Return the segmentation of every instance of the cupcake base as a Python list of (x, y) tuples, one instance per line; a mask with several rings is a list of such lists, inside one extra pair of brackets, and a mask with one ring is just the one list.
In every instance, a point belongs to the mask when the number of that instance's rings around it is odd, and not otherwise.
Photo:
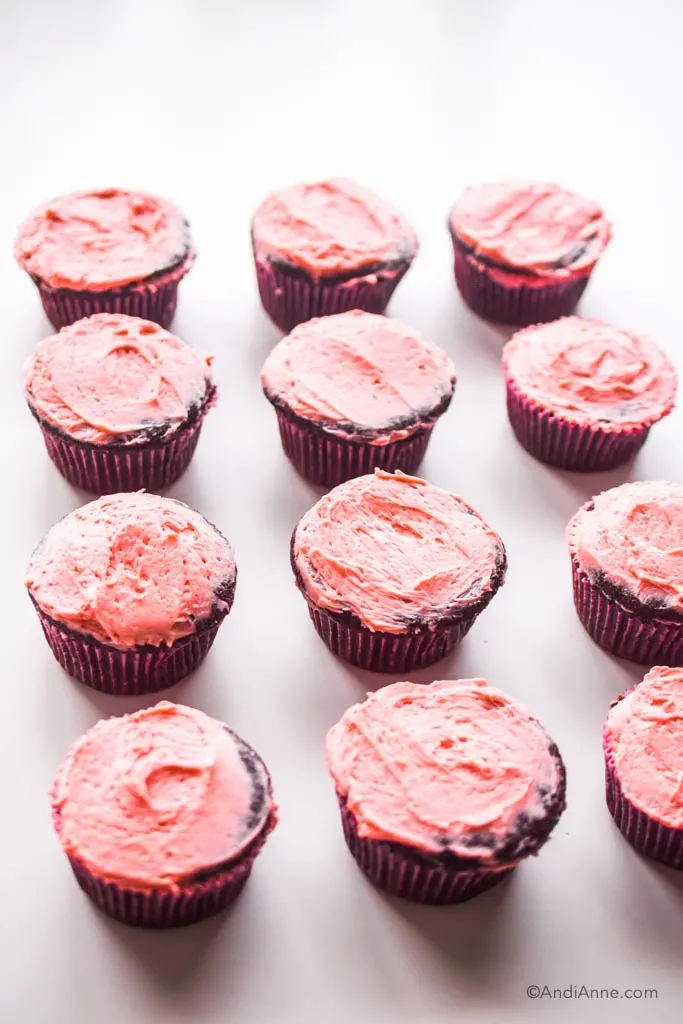
[[(180, 884), (174, 891), (159, 889), (143, 892), (126, 888), (104, 880), (89, 870), (82, 862), (71, 856), (69, 860), (78, 884), (96, 906), (111, 917), (128, 925), (155, 929), (185, 926), (207, 918), (222, 911), (237, 898), (248, 880), (255, 860), (276, 822), (276, 815), (272, 813), (263, 830), (234, 864), (212, 873), (204, 879)], [(59, 811), (53, 807), (53, 822), (58, 835), (60, 834)]]
[(37, 417), (49, 457), (65, 479), (73, 486), (99, 495), (141, 490), (157, 491), (167, 488), (181, 476), (189, 465), (197, 446), (204, 416), (214, 402), (214, 388), (201, 409), (167, 440), (124, 445), (98, 445), (77, 440), (61, 432), (45, 421)]
[(644, 812), (636, 808), (624, 795), (609, 746), (604, 742), (606, 797), (607, 805), (619, 829), (624, 836), (638, 852), (672, 868), (683, 870), (683, 829), (672, 829), (651, 818)]
[(203, 660), (214, 642), (219, 627), (229, 610), (215, 611), (211, 617), (198, 625), (194, 633), (171, 644), (157, 647), (147, 645), (121, 650), (85, 634), (79, 633), (49, 617), (36, 604), (36, 609), (45, 637), (57, 661), (70, 676), (98, 691), (115, 695), (141, 695), (155, 692), (170, 687), (195, 670)]
[(570, 314), (575, 308), (589, 280), (590, 274), (578, 275), (543, 284), (530, 284), (528, 276), (519, 274), (519, 283), (505, 284), (495, 278), (495, 269), (480, 262), (471, 254), (464, 251), (453, 238), (455, 279), (461, 295), (471, 310), (484, 319), (497, 323), (522, 326), (551, 321)]
[(288, 333), (298, 324), (313, 318), (359, 309), (371, 313), (382, 314), (398, 284), (409, 268), (412, 260), (406, 260), (389, 268), (347, 279), (331, 278), (314, 278), (297, 268), (290, 270), (283, 265), (256, 258), (255, 262), (258, 288), (262, 304), (269, 317), (283, 332)]
[(455, 620), (448, 620), (434, 629), (425, 628), (402, 634), (392, 634), (372, 631), (364, 627), (346, 623), (307, 601), (310, 616), (317, 633), (332, 652), (351, 664), (372, 671), (386, 673), (402, 673), (431, 665), (445, 657), (465, 636), (477, 618), (478, 612)]
[(386, 445), (377, 445), (332, 435), (311, 425), (303, 424), (276, 407), (279, 428), (283, 449), (299, 474), (313, 483), (326, 487), (332, 487), (352, 478), (373, 472), (375, 468), (391, 471), (400, 470), (409, 475), (413, 475), (424, 457), (431, 435), (433, 424), (426, 426), (410, 436)]
[(597, 586), (580, 567), (577, 558), (571, 554), (574, 601), (579, 618), (592, 639), (600, 646), (612, 654), (645, 665), (663, 665), (675, 667), (683, 667), (683, 621), (669, 620), (652, 616), (647, 618), (627, 609)]
[(358, 834), (355, 817), (348, 807), (344, 798), (338, 792), (344, 834), (348, 848), (361, 870), (375, 886), (396, 896), (416, 902), (435, 905), (455, 904), (468, 900), (500, 883), (512, 873), (515, 867), (490, 869), (478, 868), (469, 870), (450, 868), (438, 860), (400, 844), (362, 838)]
[(581, 425), (564, 419), (534, 402), (522, 393), (510, 377), (506, 377), (508, 417), (513, 430), (519, 442), (533, 457), (553, 467), (580, 472), (606, 471), (622, 465), (634, 457), (643, 445), (649, 433), (649, 427), (625, 427), (608, 430), (596, 425)]
[(194, 263), (195, 255), (192, 251), (184, 261), (173, 269), (140, 282), (102, 291), (81, 291), (64, 288), (53, 288), (39, 278), (35, 280), (47, 318), (56, 330), (89, 316), (104, 312), (130, 315), (155, 322), (165, 328), (169, 327), (175, 313), (177, 302), (177, 294), (179, 283)]

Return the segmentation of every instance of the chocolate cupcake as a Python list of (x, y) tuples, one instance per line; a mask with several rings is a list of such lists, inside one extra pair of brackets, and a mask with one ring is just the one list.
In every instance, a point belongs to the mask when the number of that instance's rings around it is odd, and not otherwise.
[(579, 301), (597, 261), (611, 238), (611, 226), (599, 205), (565, 190), (556, 184), (530, 181), (513, 181), (468, 187), (452, 209), (448, 224), (453, 243), (456, 281), (462, 296), (470, 308), (485, 319), (500, 323), (526, 325), (553, 320), (571, 313)]
[(123, 313), (153, 321), (168, 327), (176, 309), (178, 284), (192, 266), (196, 255), (185, 217), (171, 202), (154, 195), (111, 188), (71, 194), (54, 199), (34, 211), (21, 227), (15, 246), (15, 258), (37, 285), (47, 317), (56, 329), (97, 313)]
[(658, 481), (640, 481), (625, 484), (602, 493), (583, 506), (568, 523), (567, 536), (572, 566), (575, 605), (582, 623), (595, 642), (617, 656), (648, 665), (683, 666), (683, 485)]
[(598, 321), (567, 317), (546, 325), (534, 326), (515, 334), (504, 348), (502, 361), (507, 391), (507, 405), (510, 422), (520, 443), (535, 457), (551, 465), (577, 471), (603, 471), (617, 467), (635, 456), (646, 440), (651, 426), (672, 411), (678, 380), (674, 365), (657, 345), (641, 336)]
[(683, 764), (683, 671), (679, 668), (654, 667), (639, 685), (613, 703), (603, 728), (603, 740), (606, 774), (606, 798), (609, 809), (622, 834), (639, 852), (673, 868), (683, 869), (683, 793), (681, 787), (681, 771)]
[(454, 366), (444, 351), (424, 341), (419, 334), (399, 321), (355, 310), (302, 323), (277, 345), (265, 363), (260, 377), (265, 394), (276, 410), (283, 448), (297, 470), (312, 482), (329, 487), (378, 468), (414, 473), (422, 460), (435, 423), (450, 405), (455, 385)]
[(252, 241), (259, 292), (265, 310), (276, 325), (285, 332), (312, 318), (357, 309), (375, 313), (383, 313), (396, 287), (410, 266), (418, 250), (417, 236), (397, 210), (369, 190), (342, 177), (324, 181), (288, 187), (272, 194), (258, 207), (252, 222)]
[(126, 924), (159, 928), (191, 924), (221, 911), (237, 897), (247, 881), (256, 858), (278, 818), (269, 773), (260, 756), (227, 726), (192, 708), (163, 701), (155, 706), (129, 715), (100, 721), (73, 745), (58, 772), (51, 792), (54, 827), (80, 886), (101, 910)]
[(515, 701), (481, 679), (423, 683), (399, 682), (371, 693), (365, 701), (350, 708), (327, 734), (327, 765), (335, 784), (346, 841), (360, 868), (375, 885), (395, 895), (422, 903), (445, 904), (462, 902), (494, 886), (510, 874), (523, 858), (539, 853), (565, 808), (566, 772), (557, 748), (537, 720)]
[(297, 585), (304, 597), (317, 632), (333, 652), (353, 664), (372, 671), (398, 673), (440, 661), (464, 636), (504, 582), (507, 563), (503, 542), (477, 511), (457, 496), (402, 473), (391, 475), (377, 469), (374, 474), (356, 478), (331, 490), (301, 519), (292, 536), (291, 561)]
[(108, 495), (74, 511), (53, 526), (34, 553), (28, 566), (26, 584), (47, 640), (58, 662), (70, 675), (96, 689), (113, 694), (143, 694), (169, 687), (194, 670), (204, 658), (233, 602), (237, 571), (230, 545), (214, 526), (180, 502), (144, 493)]
[(40, 425), (49, 456), (66, 479), (75, 486), (101, 494), (127, 490), (167, 488), (184, 472), (194, 453), (205, 414), (215, 401), (216, 389), (211, 377), (209, 360), (153, 322), (120, 314), (102, 313), (77, 322), (39, 343), (25, 370), (25, 390), (29, 408)]

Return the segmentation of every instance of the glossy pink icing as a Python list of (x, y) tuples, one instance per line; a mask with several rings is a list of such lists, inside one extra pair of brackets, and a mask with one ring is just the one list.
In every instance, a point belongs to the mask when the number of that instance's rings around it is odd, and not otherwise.
[(173, 434), (186, 420), (191, 406), (200, 407), (213, 391), (210, 369), (211, 361), (156, 324), (127, 315), (103, 313), (78, 321), (39, 343), (26, 368), (25, 381), (27, 400), (37, 416), (78, 440), (103, 445), (123, 435), (142, 432), (140, 440), (146, 440), (146, 431), (165, 426), (167, 431), (159, 437)]
[(567, 533), (569, 546), (581, 569), (589, 575), (603, 572), (612, 580), (634, 594), (643, 602), (651, 601), (683, 614), (683, 485), (660, 481), (640, 481), (624, 484), (606, 491), (591, 500), (592, 508), (581, 508), (569, 523)]
[[(553, 183), (520, 180), (501, 183), (479, 185), (466, 189), (452, 210), (449, 221), (452, 233), (473, 250), (474, 256), (482, 256), (509, 267), (538, 275), (568, 276), (589, 273), (611, 238), (611, 225), (597, 203), (574, 194)], [(584, 243), (587, 247), (582, 255), (570, 262), (572, 251)], [(557, 265), (568, 261), (568, 266)]]
[[(57, 776), (53, 795), (61, 842), (66, 853), (101, 878), (135, 890), (174, 889), (200, 872), (217, 867), (238, 856), (263, 829), (273, 808), (267, 774), (261, 763), (251, 760), (257, 779), (253, 778), (242, 759), (236, 738), (220, 723), (198, 710), (164, 701), (155, 706), (127, 715), (100, 721), (72, 746)], [(263, 793), (263, 810), (256, 817), (250, 810), (255, 780)]]
[(627, 425), (648, 426), (667, 415), (673, 409), (677, 384), (676, 370), (666, 354), (649, 339), (605, 323), (573, 316), (522, 330), (514, 335), (503, 350), (503, 367), (505, 374), (525, 396), (566, 419), (591, 424), (599, 421), (603, 429)]
[(433, 854), (449, 850), (459, 856), (488, 860), (495, 851), (473, 839), (483, 833), (503, 839), (514, 830), (519, 814), (542, 818), (545, 814), (539, 788), (556, 789), (560, 782), (558, 766), (549, 749), (551, 741), (538, 722), (520, 704), (480, 679), (438, 681), (427, 685), (402, 681), (382, 688), (349, 709), (327, 735), (327, 765), (337, 788), (355, 817), (360, 837), (398, 842)]
[(315, 319), (297, 327), (275, 347), (263, 366), (261, 381), (266, 395), (276, 403), (282, 403), (298, 416), (315, 421), (323, 421), (328, 432), (349, 436), (349, 426), (379, 432), (371, 443), (386, 444), (411, 435), (427, 420), (434, 409), (452, 395), (455, 383), (455, 372), (452, 362), (443, 350), (423, 340), (416, 331), (396, 320), (357, 310)]
[(433, 486), (420, 479), (376, 470), (374, 474), (356, 478), (340, 485), (319, 500), (297, 525), (293, 543), (293, 557), (303, 595), (317, 606), (336, 613), (352, 612), (369, 630), (401, 634), (416, 616), (426, 622), (457, 612), (489, 591), (503, 545), (499, 537), (478, 513), (457, 496)]
[(167, 269), (185, 259), (193, 259), (188, 226), (183, 214), (168, 200), (147, 193), (126, 191), (112, 188), (71, 194), (56, 198), (34, 211), (21, 227), (15, 245), (15, 258), (29, 274), (52, 287), (94, 291), (105, 290), (142, 280)]
[(615, 704), (609, 712), (604, 728), (605, 746), (612, 757), (623, 795), (637, 808), (668, 828), (683, 829), (683, 668), (654, 667), (638, 685)]
[(225, 608), (227, 603), (216, 592), (235, 582), (236, 571), (230, 544), (201, 515), (177, 501), (142, 492), (108, 495), (77, 509), (55, 524), (35, 551), (27, 569), (26, 586), (38, 606), (52, 618), (72, 628), (124, 649), (132, 646), (169, 644), (195, 631), (196, 623), (208, 617), (215, 608)]
[(313, 274), (331, 274), (357, 269), (380, 262), (414, 257), (419, 245), (415, 233), (396, 209), (372, 192), (352, 181), (342, 178), (333, 179), (284, 188), (268, 196), (256, 211), (252, 224), (252, 235), (256, 256), (279, 259), (301, 267)]

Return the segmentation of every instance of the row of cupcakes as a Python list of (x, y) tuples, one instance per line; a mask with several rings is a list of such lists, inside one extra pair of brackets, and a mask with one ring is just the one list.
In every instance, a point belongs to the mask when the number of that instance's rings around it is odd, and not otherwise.
[[(566, 769), (557, 747), (537, 720), (516, 701), (481, 679), (424, 683), (396, 682), (348, 709), (326, 735), (327, 766), (336, 790), (346, 844), (361, 870), (375, 885), (397, 896), (424, 903), (451, 904), (470, 899), (506, 879), (525, 858), (540, 853), (566, 806)], [(53, 824), (79, 884), (100, 909), (128, 924), (159, 928), (190, 924), (224, 909), (241, 891), (278, 816), (270, 774), (260, 755), (229, 727), (194, 709), (163, 701), (155, 707), (99, 722), (73, 745), (59, 769), (51, 791)], [(603, 728), (607, 806), (620, 830), (638, 851), (674, 868), (683, 868), (683, 815), (679, 769), (682, 752), (683, 671), (657, 667), (612, 706)]]
[[(175, 312), (178, 284), (191, 268), (196, 256), (187, 219), (173, 203), (154, 195), (111, 188), (62, 196), (40, 206), (22, 225), (14, 248), (17, 261), (37, 285), (48, 317), (56, 329), (96, 312), (122, 312), (169, 325)], [(338, 178), (280, 189), (266, 198), (253, 215), (251, 233), (258, 285), (263, 305), (273, 321), (285, 332), (312, 318), (355, 309), (381, 313), (418, 252), (418, 236), (399, 211), (371, 191), (347, 179)], [(599, 205), (550, 182), (515, 181), (468, 188), (453, 207), (447, 222), (453, 242), (456, 281), (466, 302), (483, 317), (504, 323), (529, 324), (556, 319), (572, 312), (611, 236), (611, 226)]]
[[(214, 525), (180, 502), (147, 493), (124, 493), (102, 497), (70, 513), (52, 527), (31, 556), (25, 582), (52, 652), (68, 673), (94, 688), (115, 694), (148, 693), (168, 687), (192, 671), (206, 655), (235, 598), (237, 571), (231, 546)], [(314, 627), (329, 649), (350, 663), (377, 672), (403, 673), (436, 663), (458, 645), (504, 583), (508, 561), (502, 539), (474, 508), (456, 495), (414, 477), (377, 470), (331, 489), (303, 516), (291, 535), (291, 564), (296, 584), (306, 602)], [(683, 486), (667, 482), (643, 481), (624, 484), (598, 495), (577, 512), (567, 528), (577, 613), (594, 641), (612, 653), (644, 664), (683, 666)]]
[[(204, 417), (217, 399), (210, 360), (153, 322), (121, 314), (102, 313), (78, 321), (39, 343), (26, 367), (25, 392), (30, 409), (40, 425), (48, 453), (60, 471), (74, 486), (97, 493), (169, 487), (187, 467), (196, 447)], [(262, 367), (261, 386), (276, 411), (283, 448), (300, 475), (327, 488), (378, 468), (415, 473), (422, 461), (436, 422), (449, 409), (456, 383), (455, 367), (446, 353), (400, 321), (357, 309), (300, 324), (276, 345)], [(504, 346), (502, 360), (510, 422), (520, 443), (537, 458), (552, 465), (581, 471), (613, 468), (632, 458), (644, 443), (651, 426), (674, 408), (678, 375), (665, 353), (645, 337), (594, 321), (569, 317), (520, 331)]]

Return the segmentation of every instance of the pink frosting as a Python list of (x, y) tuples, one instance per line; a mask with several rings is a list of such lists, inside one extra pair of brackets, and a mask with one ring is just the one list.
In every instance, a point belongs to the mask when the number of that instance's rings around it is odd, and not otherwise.
[[(59, 771), (53, 792), (54, 808), (63, 850), (104, 880), (141, 891), (153, 889), (177, 890), (179, 884), (237, 857), (264, 828), (273, 809), (267, 772), (261, 761), (222, 724), (198, 710), (164, 701), (150, 708), (124, 716), (100, 721), (73, 745)], [(262, 803), (256, 814), (251, 806), (255, 799)]]
[(432, 854), (448, 850), (460, 856), (486, 860), (495, 857), (495, 849), (478, 838), (506, 838), (515, 828), (522, 813), (530, 823), (545, 816), (542, 792), (555, 790), (561, 782), (556, 758), (550, 752), (551, 741), (537, 721), (519, 704), (481, 679), (435, 681), (429, 685), (401, 682), (384, 687), (349, 709), (327, 735), (327, 764), (338, 792), (345, 798), (362, 837), (403, 843)]
[(79, 321), (39, 343), (26, 368), (25, 381), (27, 400), (37, 416), (80, 441), (103, 444), (132, 433), (138, 433), (138, 440), (144, 441), (150, 429), (160, 439), (173, 433), (186, 421), (191, 407), (201, 407), (213, 392), (210, 369), (211, 358), (205, 357), (154, 323), (127, 315), (102, 313)]
[(150, 194), (111, 189), (76, 193), (57, 198), (35, 210), (21, 227), (15, 246), (15, 258), (29, 274), (52, 287), (94, 291), (104, 290), (142, 280), (167, 269), (185, 259), (193, 259), (187, 223), (182, 213), (169, 201)]
[(312, 420), (323, 420), (328, 432), (349, 436), (354, 427), (379, 433), (372, 443), (385, 444), (411, 435), (430, 417), (437, 406), (443, 411), (453, 392), (455, 381), (454, 366), (444, 351), (422, 339), (419, 334), (399, 321), (361, 311), (354, 311), (312, 320), (297, 327), (277, 345), (264, 364), (261, 380), (265, 393), (275, 404), (282, 403), (297, 415)]
[(683, 829), (683, 668), (654, 667), (639, 684), (613, 706), (606, 720), (604, 733), (607, 752), (612, 757), (621, 788), (625, 796), (634, 806), (665, 826), (674, 829)]
[(611, 226), (598, 204), (567, 191), (556, 184), (523, 180), (475, 186), (466, 189), (452, 210), (450, 217), (451, 231), (459, 240), (472, 248), (475, 255), (538, 275), (569, 276), (573, 274), (590, 272), (611, 238)]
[(601, 322), (573, 316), (523, 330), (513, 336), (503, 350), (503, 366), (506, 376), (524, 394), (545, 408), (573, 421), (592, 424), (598, 421), (604, 429), (613, 425), (616, 429), (625, 425), (648, 426), (667, 415), (673, 407), (676, 393), (677, 376), (674, 366), (663, 351), (651, 341), (641, 336)]
[(418, 618), (427, 621), (458, 613), (469, 604), (491, 591), (503, 551), (501, 539), (474, 509), (457, 496), (399, 472), (391, 474), (378, 470), (373, 474), (350, 480), (325, 495), (301, 520), (295, 532), (293, 547), (295, 565), (304, 596), (318, 606), (337, 613), (351, 612), (370, 630), (401, 634), (411, 620)]
[(415, 233), (396, 209), (369, 190), (347, 179), (334, 178), (329, 180), (285, 188), (269, 196), (258, 208), (253, 218), (252, 235), (257, 257), (276, 258), (299, 266), (314, 274), (332, 274), (356, 269), (379, 262), (413, 258), (419, 247)]
[(198, 513), (174, 500), (142, 492), (108, 495), (75, 510), (54, 525), (34, 553), (28, 567), (26, 585), (34, 601), (50, 617), (74, 629), (124, 649), (132, 646), (169, 644), (195, 631), (197, 622), (209, 617), (213, 609), (229, 607), (229, 601), (219, 595), (233, 591), (236, 573), (231, 547), (222, 535)]
[(590, 576), (603, 572), (611, 579), (642, 600), (683, 614), (683, 485), (659, 481), (639, 481), (624, 484), (604, 492), (593, 499), (590, 505), (579, 510), (568, 525), (567, 534), (570, 550), (583, 570)]

